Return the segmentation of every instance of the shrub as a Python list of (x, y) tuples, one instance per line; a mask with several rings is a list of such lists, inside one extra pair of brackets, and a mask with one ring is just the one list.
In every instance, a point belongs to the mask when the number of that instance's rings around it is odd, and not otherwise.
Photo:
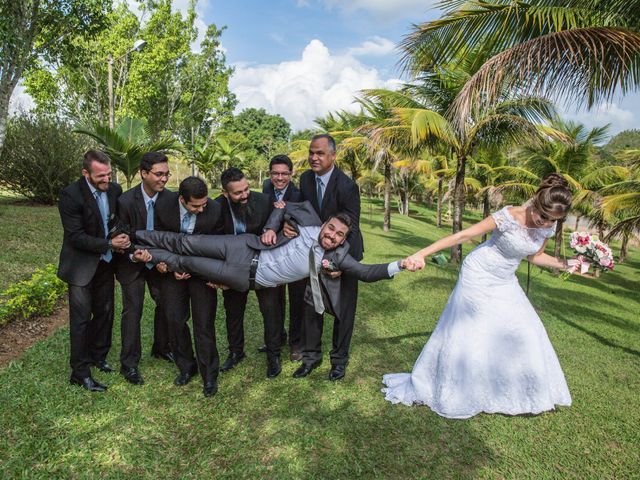
[(30, 318), (36, 316), (44, 316), (49, 315), (53, 312), (58, 301), (67, 289), (67, 285), (56, 276), (56, 267), (50, 264), (41, 269), (37, 269), (29, 280), (22, 281), (12, 285), (0, 294), (0, 326), (14, 320)]
[(82, 156), (87, 147), (86, 141), (81, 137), (72, 133), (72, 126), (64, 121), (45, 116), (23, 113), (11, 119), (8, 124), (6, 138), (0, 159), (0, 185), (39, 203), (52, 204), (57, 201), (60, 190), (80, 176)]

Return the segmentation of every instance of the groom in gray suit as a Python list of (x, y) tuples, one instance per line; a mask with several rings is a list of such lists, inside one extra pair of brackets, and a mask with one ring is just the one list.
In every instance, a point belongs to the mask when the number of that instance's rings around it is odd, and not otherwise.
[[(310, 202), (298, 203), (288, 203), (285, 208), (274, 210), (265, 226), (265, 232), (261, 237), (251, 234), (214, 236), (173, 234), (165, 232), (142, 231), (136, 232), (138, 245), (136, 254), (141, 261), (165, 262), (172, 270), (191, 273), (239, 291), (271, 287), (309, 278), (310, 285), (305, 294), (305, 300), (319, 313), (326, 311), (333, 315), (340, 310), (340, 279), (318, 274), (321, 270), (341, 271), (367, 283), (391, 278), (405, 267), (405, 259), (387, 264), (366, 265), (361, 264), (348, 254), (349, 246), (345, 241), (351, 226), (351, 218), (344, 213), (331, 216), (323, 225)], [(280, 327), (275, 325), (265, 325), (265, 339), (268, 357), (268, 376), (273, 377), (280, 373)], [(299, 234), (291, 240), (279, 232), (284, 220), (297, 227)], [(309, 365), (304, 364), (293, 374), (297, 377), (305, 376), (318, 365), (319, 361)]]

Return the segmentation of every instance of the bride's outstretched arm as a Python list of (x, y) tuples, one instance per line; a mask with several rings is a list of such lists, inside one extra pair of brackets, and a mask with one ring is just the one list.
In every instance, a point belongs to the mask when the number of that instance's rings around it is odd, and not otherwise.
[(496, 223), (491, 215), (483, 220), (467, 228), (456, 233), (442, 238), (424, 248), (407, 258), (407, 269), (412, 270), (422, 269), (425, 265), (424, 258), (441, 250), (467, 241), (475, 237), (483, 235), (492, 231), (496, 228)]
[(529, 262), (537, 266), (550, 268), (554, 268), (563, 270), (567, 270), (570, 266), (567, 261), (559, 259), (545, 253), (545, 249), (547, 242), (546, 239), (544, 243), (538, 252), (533, 255), (528, 256), (527, 259)]

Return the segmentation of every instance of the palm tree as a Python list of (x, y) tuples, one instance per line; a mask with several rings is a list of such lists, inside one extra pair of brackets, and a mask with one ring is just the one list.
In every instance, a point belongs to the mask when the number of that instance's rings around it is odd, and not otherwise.
[(599, 192), (602, 196), (602, 209), (605, 216), (612, 217), (617, 219), (608, 234), (607, 239), (617, 236), (623, 237), (619, 262), (623, 262), (626, 256), (630, 236), (635, 232), (640, 232), (640, 150), (629, 150), (621, 152), (622, 160), (626, 162), (625, 166), (619, 167), (619, 176), (618, 181), (611, 182), (600, 189)]
[[(609, 125), (588, 130), (584, 125), (555, 117), (551, 123), (552, 127), (564, 136), (564, 141), (551, 139), (540, 146), (530, 145), (521, 148), (519, 155), (526, 168), (535, 173), (541, 178), (551, 173), (561, 173), (569, 183), (576, 197), (575, 204), (579, 204), (584, 201), (592, 201), (580, 193), (584, 189), (581, 178), (590, 172), (596, 145), (603, 142), (608, 134)], [(558, 257), (562, 244), (562, 235), (564, 222), (557, 221), (554, 252)]]
[[(423, 71), (415, 84), (408, 85), (401, 91), (372, 90), (366, 92), (369, 98), (376, 98), (395, 106), (394, 116), (378, 129), (375, 136), (381, 137), (390, 145), (406, 145), (409, 141), (414, 148), (438, 145), (449, 152), (456, 164), (453, 197), (453, 234), (462, 229), (462, 216), (466, 199), (465, 176), (467, 159), (485, 148), (504, 148), (527, 139), (533, 141), (539, 137), (539, 131), (543, 128), (540, 122), (553, 115), (553, 107), (547, 100), (535, 97), (511, 97), (504, 95), (498, 103), (481, 111), (474, 111), (474, 116), (467, 119), (462, 128), (457, 128), (449, 114), (452, 101), (483, 58), (481, 52), (470, 52), (465, 60), (460, 62), (456, 68), (442, 68), (429, 72)], [(452, 247), (451, 256), (453, 262), (461, 261), (461, 245)]]
[(166, 153), (181, 151), (181, 145), (173, 138), (164, 138), (157, 141), (151, 141), (151, 134), (147, 124), (144, 120), (126, 117), (113, 129), (97, 123), (92, 127), (81, 127), (74, 130), (74, 132), (86, 135), (97, 141), (111, 160), (118, 171), (122, 172), (125, 177), (127, 188), (130, 188), (132, 181), (139, 169), (140, 159), (146, 152), (155, 151)]
[(526, 2), (515, 2), (511, 0), (474, 0), (463, 2), (456, 0), (443, 0), (439, 5), (446, 13), (441, 19), (416, 26), (400, 45), (405, 54), (402, 61), (405, 68), (415, 73), (459, 61), (470, 48), (480, 48), (487, 54), (487, 58), (462, 89), (452, 105), (456, 127), (463, 128), (468, 118), (489, 105), (499, 102), (508, 90), (576, 101), (589, 107), (614, 95), (637, 89), (640, 84), (640, 0), (530, 0)]
[(237, 166), (241, 165), (244, 159), (240, 145), (232, 143), (225, 138), (220, 136), (216, 136), (211, 144), (205, 147), (196, 145), (190, 155), (190, 159), (198, 169), (207, 179), (212, 187), (218, 186), (220, 175), (222, 172), (231, 166)]

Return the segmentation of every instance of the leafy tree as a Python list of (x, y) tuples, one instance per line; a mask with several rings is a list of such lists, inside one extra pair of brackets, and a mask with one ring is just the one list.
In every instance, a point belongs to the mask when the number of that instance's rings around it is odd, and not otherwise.
[(514, 2), (510, 0), (472, 0), (466, 3), (455, 0), (444, 0), (439, 6), (446, 12), (442, 18), (416, 26), (402, 43), (405, 67), (416, 73), (450, 64), (466, 57), (468, 50), (480, 48), (486, 53), (486, 59), (461, 91), (452, 106), (457, 127), (462, 128), (473, 111), (480, 111), (500, 100), (506, 91), (548, 96), (584, 103), (589, 107), (602, 100), (609, 99), (617, 92), (625, 93), (640, 87), (640, 0), (530, 0), (526, 2)]
[(0, 157), (0, 186), (21, 194), (27, 198), (38, 203), (51, 204), (56, 203), (60, 190), (79, 177), (83, 155), (89, 143), (71, 132), (71, 126), (66, 122), (52, 117), (29, 113), (10, 118), (8, 125), (5, 146)]
[(105, 16), (111, 5), (111, 0), (21, 0), (17, 1), (5, 0), (0, 3), (0, 86), (0, 151), (4, 142), (9, 104), (14, 89), (25, 72), (37, 62), (53, 63), (60, 58), (72, 59), (77, 51), (79, 41), (90, 39), (105, 28)]
[[(116, 59), (113, 70), (115, 119), (127, 117), (146, 119), (152, 138), (159, 138), (168, 132), (178, 137), (187, 145), (194, 145), (198, 136), (208, 136), (210, 130), (219, 126), (230, 115), (237, 101), (228, 88), (228, 80), (232, 70), (224, 64), (226, 60), (219, 46), (223, 30), (211, 24), (197, 54), (191, 51), (191, 43), (196, 39), (195, 12), (192, 4), (184, 17), (180, 12), (172, 12), (170, 0), (163, 0), (156, 2), (148, 2), (143, 13), (148, 19), (143, 25), (123, 1), (107, 17), (109, 27), (90, 41), (79, 42), (75, 56), (56, 63), (54, 67), (41, 61), (26, 77), (25, 84), (38, 109), (67, 116), (82, 124), (107, 123), (108, 113), (107, 82), (107, 59), (110, 54)], [(141, 52), (129, 53), (135, 39), (144, 39), (147, 43)]]
[(222, 128), (221, 134), (226, 137), (229, 134), (239, 134), (243, 136), (245, 140), (245, 153), (247, 160), (254, 162), (260, 159), (264, 162), (268, 161), (268, 156), (278, 150), (286, 152), (286, 144), (288, 143), (291, 130), (289, 123), (280, 115), (273, 115), (268, 113), (263, 109), (248, 108), (239, 113)]

